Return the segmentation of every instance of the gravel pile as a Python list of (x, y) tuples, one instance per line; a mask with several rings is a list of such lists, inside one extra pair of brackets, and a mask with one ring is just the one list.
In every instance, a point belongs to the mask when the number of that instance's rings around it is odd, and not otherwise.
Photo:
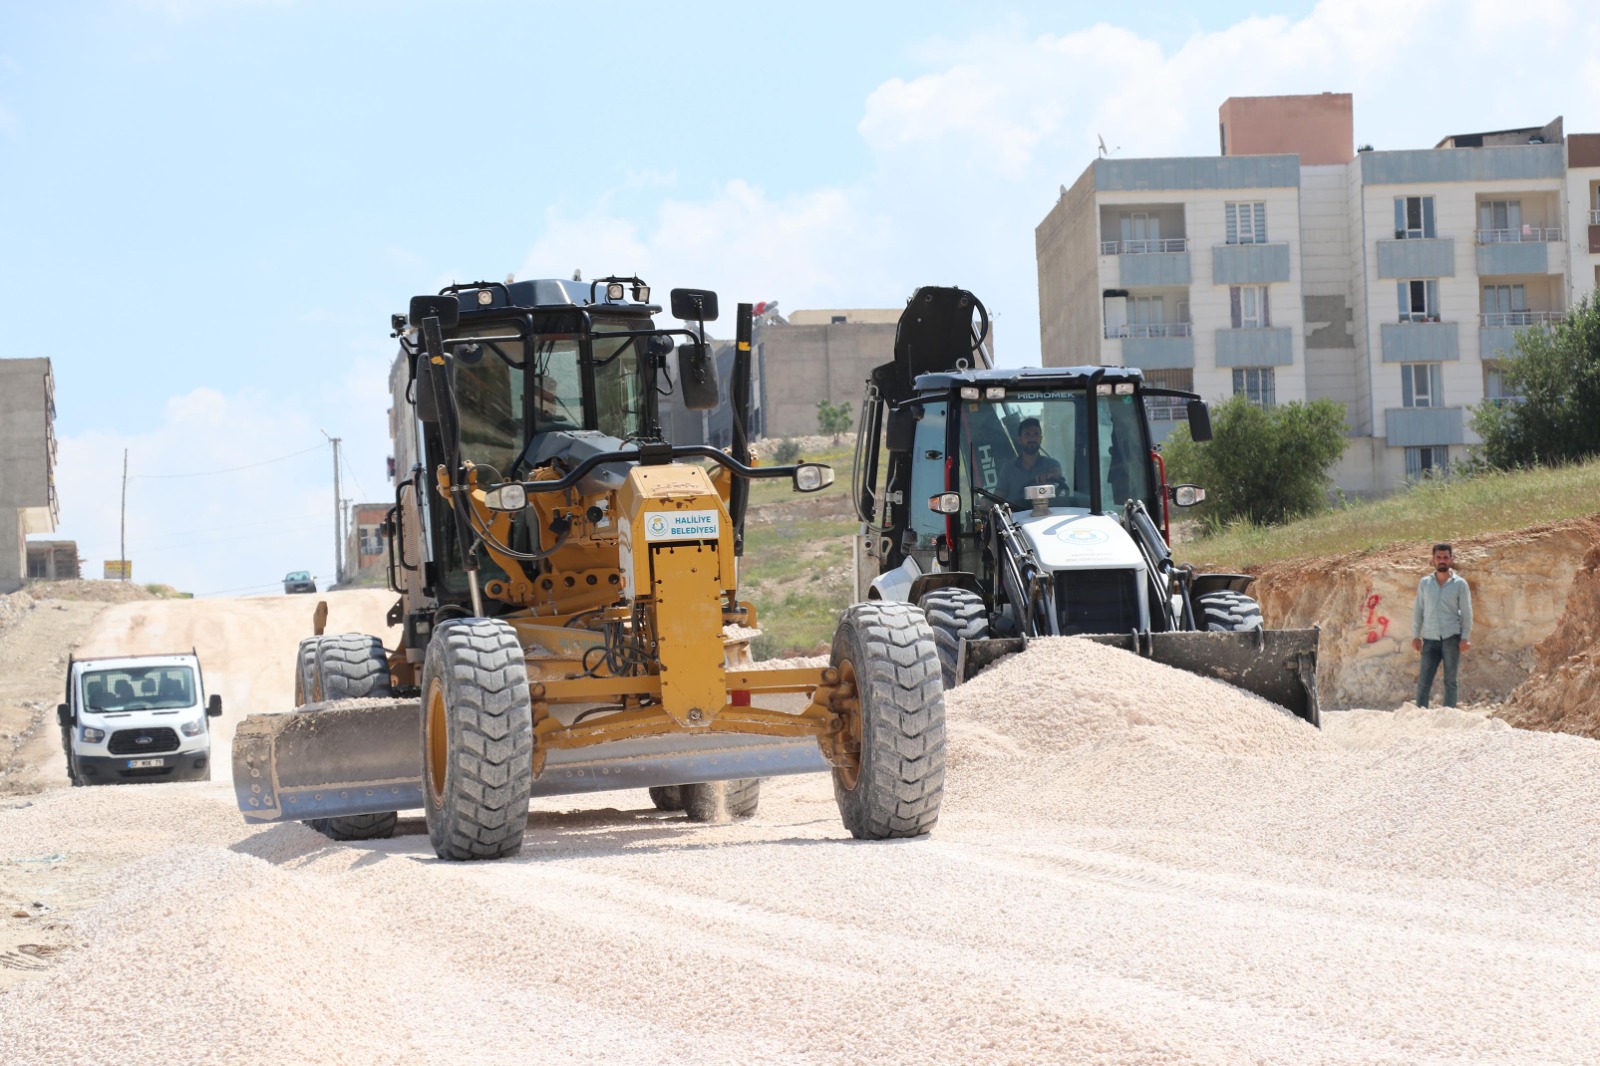
[(82, 872), (100, 865), (101, 900), (75, 917), (76, 946), (49, 972), (0, 996), (0, 1062), (731, 1062), (1458, 1063), (1592, 1063), (1600, 1033), (1599, 960), (1600, 744), (1578, 737), (1520, 732), (1472, 711), (1334, 712), (1320, 733), (1254, 697), (1087, 642), (1042, 641), (948, 696), (952, 756), (944, 818), (928, 840), (855, 843), (841, 830), (826, 776), (769, 780), (755, 818), (725, 825), (691, 825), (631, 792), (535, 801), (522, 856), (491, 864), (440, 864), (413, 823), (392, 841), (339, 846), (296, 824), (248, 830), (217, 785), (73, 790), (0, 814), (0, 868), (51, 851)]

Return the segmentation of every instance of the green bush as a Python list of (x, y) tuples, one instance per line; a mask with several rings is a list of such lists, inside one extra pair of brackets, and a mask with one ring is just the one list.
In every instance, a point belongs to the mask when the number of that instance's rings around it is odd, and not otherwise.
[(1332, 469), (1346, 446), (1345, 408), (1336, 401), (1325, 399), (1262, 408), (1237, 395), (1212, 409), (1213, 441), (1198, 444), (1190, 439), (1187, 424), (1178, 425), (1162, 447), (1170, 483), (1195, 483), (1205, 488), (1208, 497), (1198, 510), (1205, 529), (1214, 532), (1242, 519), (1254, 524), (1277, 524), (1327, 509)]
[(773, 457), (776, 465), (784, 466), (794, 464), (800, 459), (801, 451), (799, 442), (791, 438), (784, 438), (779, 441), (774, 450)]
[(850, 431), (853, 423), (852, 405), (849, 401), (839, 405), (834, 405), (824, 400), (817, 403), (819, 432), (831, 436), (833, 442), (837, 443), (841, 435)]
[(1482, 456), (1496, 470), (1559, 465), (1600, 455), (1600, 308), (1600, 299), (1591, 293), (1551, 329), (1533, 328), (1517, 332), (1515, 351), (1501, 364), (1506, 391), (1522, 399), (1500, 405), (1487, 401), (1473, 409), (1472, 427), (1483, 439)]

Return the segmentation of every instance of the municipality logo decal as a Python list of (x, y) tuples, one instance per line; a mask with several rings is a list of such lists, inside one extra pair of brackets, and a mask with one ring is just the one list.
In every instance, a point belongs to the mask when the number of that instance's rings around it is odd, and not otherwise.
[(1091, 529), (1074, 529), (1069, 527), (1057, 533), (1058, 538), (1071, 543), (1082, 544), (1103, 543), (1108, 541), (1108, 536), (1104, 531)]
[(660, 537), (666, 534), (667, 528), (667, 521), (664, 515), (658, 513), (650, 516), (648, 523), (648, 533), (652, 536)]

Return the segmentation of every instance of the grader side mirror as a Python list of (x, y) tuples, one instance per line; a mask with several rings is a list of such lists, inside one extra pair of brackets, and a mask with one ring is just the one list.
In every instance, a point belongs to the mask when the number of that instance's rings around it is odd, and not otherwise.
[(439, 319), (441, 329), (446, 330), (451, 329), (459, 324), (460, 305), (455, 296), (451, 295), (441, 296), (418, 296), (411, 299), (409, 307), (408, 321), (411, 325), (420, 326), (425, 318), (434, 317)]
[(681, 321), (712, 322), (718, 318), (718, 301), (717, 294), (711, 290), (688, 289), (672, 289), (670, 295), (671, 315)]
[(1191, 440), (1198, 442), (1205, 442), (1213, 439), (1209, 410), (1205, 402), (1200, 399), (1190, 399), (1187, 404), (1187, 414)]
[(223, 710), (222, 697), (218, 694), (212, 694), (209, 698), (207, 706), (207, 717), (220, 717)]
[(715, 363), (710, 354), (708, 345), (703, 342), (688, 342), (678, 347), (680, 391), (685, 409), (698, 411), (716, 409), (720, 403), (719, 391)]

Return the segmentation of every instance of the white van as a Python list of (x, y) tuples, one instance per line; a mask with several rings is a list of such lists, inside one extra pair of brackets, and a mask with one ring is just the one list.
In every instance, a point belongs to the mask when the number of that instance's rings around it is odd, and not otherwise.
[(221, 696), (212, 695), (207, 702), (198, 657), (192, 653), (68, 660), (66, 702), (58, 706), (58, 720), (73, 786), (149, 781), (187, 781), (210, 780), (210, 718), (222, 714)]

